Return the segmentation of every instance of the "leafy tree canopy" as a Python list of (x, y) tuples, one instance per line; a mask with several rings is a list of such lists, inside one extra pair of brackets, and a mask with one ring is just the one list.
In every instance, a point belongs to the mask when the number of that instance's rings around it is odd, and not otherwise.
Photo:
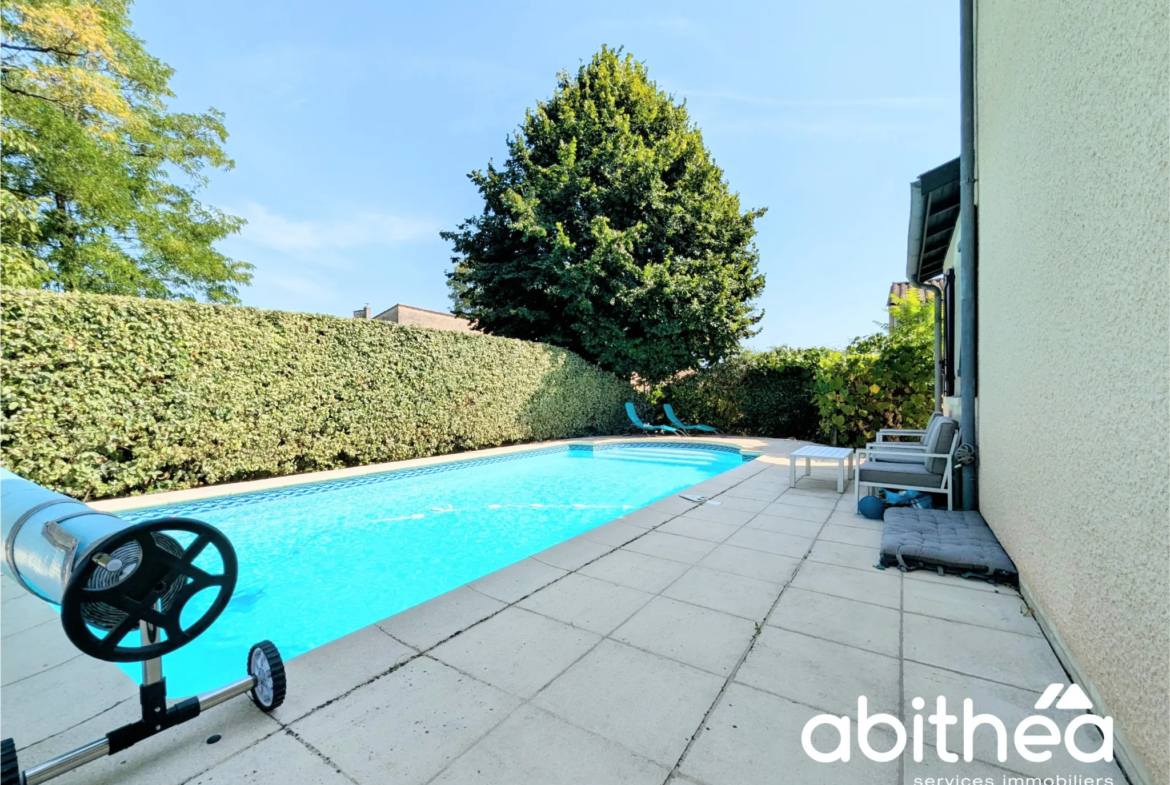
[(250, 265), (225, 257), (212, 244), (238, 230), (245, 222), (195, 200), (193, 191), (207, 182), (207, 169), (229, 169), (234, 165), (221, 148), (227, 136), (222, 114), (213, 109), (201, 115), (168, 112), (172, 69), (149, 54), (130, 28), (128, 0), (26, 0), (4, 3), (2, 18), (3, 155), (0, 170), (4, 230), (0, 253), (0, 279), (4, 284), (173, 298), (205, 297), (216, 302), (235, 302), (237, 285), (250, 281)]
[(573, 76), (562, 72), (554, 96), (526, 113), (525, 122), (508, 142), (509, 156), (503, 168), (469, 174), (485, 200), (483, 212), (444, 234), (456, 250), (449, 281), (456, 312), (474, 320), (486, 332), (564, 346), (619, 374), (658, 382), (681, 370), (720, 360), (736, 349), (740, 340), (753, 334), (761, 315), (750, 304), (762, 291), (765, 277), (758, 272), (754, 222), (765, 210), (741, 210), (738, 195), (732, 193), (685, 110), (649, 79), (645, 67), (630, 56), (604, 47)]

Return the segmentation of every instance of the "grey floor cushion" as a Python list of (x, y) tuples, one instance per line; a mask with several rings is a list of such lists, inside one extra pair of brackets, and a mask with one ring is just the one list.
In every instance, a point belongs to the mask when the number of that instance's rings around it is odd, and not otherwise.
[(896, 566), (903, 570), (932, 569), (1013, 585), (1018, 584), (1018, 570), (980, 514), (972, 511), (951, 511), (893, 507), (885, 511), (881, 547), (880, 566)]

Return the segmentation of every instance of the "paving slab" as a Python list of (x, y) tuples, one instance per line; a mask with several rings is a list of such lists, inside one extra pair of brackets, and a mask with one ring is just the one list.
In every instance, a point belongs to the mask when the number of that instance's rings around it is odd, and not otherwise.
[(764, 514), (759, 514), (746, 524), (747, 528), (758, 529), (812, 539), (817, 537), (823, 525), (819, 522), (800, 519), (785, 518)]
[(761, 514), (786, 518), (808, 520), (823, 524), (832, 513), (830, 509), (799, 506), (786, 503), (785, 498), (781, 499), (764, 509)]
[(1046, 639), (913, 614), (905, 612), (903, 619), (904, 659), (1040, 692), (1050, 684), (1064, 681), (1067, 677)]
[(900, 661), (895, 658), (765, 625), (736, 677), (736, 681), (836, 715), (856, 716), (858, 697), (866, 696), (871, 714), (879, 711), (897, 714), (900, 704)]
[[(819, 763), (808, 757), (801, 745), (801, 734), (808, 721), (820, 711), (740, 684), (732, 684), (724, 694), (679, 768), (682, 774), (711, 785), (761, 785), (765, 783), (799, 783), (803, 785), (893, 785), (899, 781), (898, 763), (878, 764), (855, 753), (847, 763)], [(815, 746), (826, 751), (835, 748), (839, 742), (833, 731), (821, 727), (811, 738)], [(876, 749), (887, 749), (893, 745), (893, 739), (874, 731), (872, 743)]]
[(695, 507), (697, 503), (689, 500), (683, 499), (676, 494), (659, 500), (651, 504), (648, 508), (658, 513), (667, 513), (671, 515), (679, 515)]
[[(915, 762), (910, 754), (905, 755), (903, 785), (923, 785), (927, 782), (937, 785), (999, 785), (1010, 782), (1006, 778), (1019, 774), (979, 760), (968, 762), (961, 760), (951, 763), (941, 761), (928, 750), (924, 750), (923, 761)], [(1115, 781), (1115, 785), (1123, 785), (1124, 780)]]
[(469, 782), (478, 785), (579, 785), (585, 783), (621, 783), (625, 785), (660, 785), (669, 773), (668, 769), (630, 751), (614, 742), (570, 724), (552, 714), (532, 706), (525, 706), (512, 715), (445, 770), (434, 782), (438, 785), (462, 785)]
[(534, 555), (532, 558), (543, 563), (565, 570), (573, 571), (613, 550), (613, 546), (606, 545), (580, 536), (561, 543)]
[[(965, 740), (962, 731), (963, 701), (971, 699), (973, 714), (991, 714), (1004, 722), (1007, 759), (1002, 762), (998, 760), (997, 733), (988, 725), (980, 725), (972, 735), (972, 753), (976, 760), (1035, 777), (1060, 775), (1069, 780), (1079, 776), (1082, 782), (1110, 778), (1119, 785), (1126, 782), (1116, 763), (1100, 762), (1088, 764), (1076, 761), (1062, 744), (1046, 748), (1052, 753), (1051, 759), (1043, 763), (1029, 762), (1017, 754), (1012, 735), (1016, 727), (1028, 716), (1041, 715), (1052, 719), (1061, 733), (1070, 721), (1084, 712), (1051, 708), (1044, 710), (1035, 708), (1039, 693), (907, 661), (904, 671), (904, 716), (911, 718), (917, 713), (923, 716), (924, 761), (937, 758), (936, 746), (937, 730), (925, 718), (936, 711), (938, 696), (946, 697), (947, 713), (959, 718), (959, 724), (947, 729), (947, 748), (963, 757)], [(1103, 740), (1095, 727), (1085, 725), (1076, 734), (1077, 747), (1087, 752), (1099, 749)], [(922, 697), (924, 709), (916, 709), (911, 702)], [(913, 737), (913, 722), (906, 723)], [(1042, 734), (1044, 729), (1035, 729), (1035, 733)]]
[(729, 497), (772, 503), (781, 496), (781, 491), (770, 488), (749, 488), (741, 486), (736, 486), (720, 495), (720, 498)]
[(581, 536), (586, 539), (615, 548), (621, 546), (646, 534), (647, 530), (642, 527), (632, 525), (619, 520), (615, 520), (585, 532)]
[(654, 594), (658, 593), (683, 574), (689, 568), (686, 564), (622, 549), (613, 552), (583, 567), (578, 573)]
[(273, 711), (273, 716), (285, 725), (416, 656), (418, 651), (396, 640), (376, 625), (371, 625), (286, 661), (286, 671), (289, 687), (285, 704)]
[(519, 607), (547, 616), (570, 625), (602, 635), (609, 634), (653, 598), (652, 594), (583, 575), (574, 573), (528, 597), (519, 603)]
[(686, 564), (695, 564), (716, 547), (716, 543), (670, 534), (658, 530), (647, 533), (639, 539), (624, 546), (623, 550), (674, 561)]
[(759, 580), (697, 565), (693, 567), (663, 592), (664, 596), (755, 621), (762, 621), (775, 602), (782, 589), (780, 584)]
[(1003, 630), (1036, 637), (1044, 637), (1041, 629), (1021, 596), (1013, 589), (1003, 587), (974, 595), (966, 587), (921, 581), (906, 581), (904, 585), (904, 608), (907, 612)]
[(496, 613), (506, 607), (504, 603), (463, 586), (406, 610), (378, 623), (378, 626), (395, 638), (419, 650), (426, 650), (455, 634)]
[[(47, 739), (74, 725), (96, 716), (127, 700), (132, 700), (137, 706), (138, 686), (114, 664), (100, 661), (82, 655), (29, 677), (3, 687), (3, 712), (0, 716), (0, 732), (5, 737), (14, 737), (19, 749)], [(4, 658), (10, 656), (11, 646), (5, 641)], [(64, 748), (45, 757), (69, 751)]]
[(901, 636), (901, 616), (898, 610), (793, 587), (789, 587), (780, 598), (776, 608), (767, 621), (769, 625), (894, 657), (900, 656)]
[(862, 570), (872, 569), (880, 560), (880, 547), (872, 547), (846, 544), (820, 539), (813, 547), (808, 556), (810, 561), (827, 563)]
[(511, 607), (433, 649), (429, 655), (482, 681), (523, 698), (529, 698), (602, 639), (597, 634), (559, 622), (517, 607)]
[(62, 664), (68, 661), (84, 655), (70, 643), (60, 623), (49, 622), (28, 628), (21, 632), (8, 636), (5, 640), (4, 656), (0, 660), (0, 683), (6, 688), (13, 683)]
[(266, 738), (248, 749), (243, 753), (230, 758), (188, 781), (188, 785), (288, 785), (352, 785), (351, 781), (318, 755), (313, 752), (287, 732), (280, 732)]
[(2, 613), (0, 613), (0, 638), (6, 638), (45, 623), (54, 623), (60, 628), (60, 617), (49, 604), (29, 594), (22, 589), (15, 587), (5, 594)]
[[(245, 697), (240, 697), (202, 713), (198, 717), (150, 738), (116, 755), (102, 758), (52, 781), (56, 785), (180, 785), (251, 747), (259, 741), (281, 731), (280, 725)], [(101, 738), (117, 727), (140, 719), (140, 708), (136, 696), (117, 707), (19, 753), (20, 765), (26, 768)], [(221, 736), (217, 743), (209, 745), (206, 740), (213, 735)]]
[(647, 507), (627, 513), (616, 520), (629, 525), (645, 529), (649, 529), (654, 528), (672, 518), (674, 514), (661, 511), (651, 507)]
[(777, 504), (809, 508), (809, 509), (830, 512), (836, 507), (839, 496), (834, 492), (820, 492), (791, 489)]
[(610, 637), (629, 645), (652, 652), (725, 677), (729, 675), (749, 643), (754, 631), (753, 623), (746, 619), (662, 597), (656, 597), (614, 632)]
[(690, 512), (668, 522), (659, 527), (657, 531), (669, 534), (674, 534), (717, 543), (722, 542), (741, 528), (741, 525), (690, 518)]
[(762, 551), (798, 559), (804, 557), (814, 541), (809, 538), (745, 527), (727, 539), (726, 544)]
[(429, 657), (422, 657), (294, 723), (290, 728), (301, 740), (320, 751), (358, 785), (410, 784), (427, 782), (522, 705), (519, 698), (465, 675)]
[(896, 570), (860, 570), (825, 563), (805, 561), (790, 584), (796, 587), (899, 609), (901, 600), (901, 573)]
[(907, 580), (978, 591), (995, 592), (1001, 588), (999, 584), (991, 583), (985, 580), (972, 578), (965, 578), (952, 574), (939, 575), (935, 570), (919, 569), (905, 572), (904, 575)]
[(718, 496), (716, 500), (720, 501), (722, 505), (730, 509), (739, 510), (758, 513), (768, 505), (769, 501), (741, 498), (733, 495), (728, 491)]
[(881, 535), (880, 529), (873, 529), (842, 525), (830, 522), (824, 525), (820, 532), (819, 539), (826, 541), (841, 543), (871, 548), (876, 552), (880, 551)]
[(565, 575), (568, 571), (557, 568), (529, 557), (467, 584), (469, 588), (505, 603), (513, 603)]
[(796, 558), (725, 544), (718, 546), (699, 562), (700, 566), (779, 584), (787, 583), (791, 579), (801, 562)]
[(851, 508), (847, 511), (839, 508), (829, 516), (826, 522), (829, 525), (837, 525), (865, 529), (880, 533), (883, 529), (883, 521), (870, 519), (858, 514)]
[(756, 514), (753, 512), (735, 509), (721, 503), (718, 505), (706, 504), (698, 506), (684, 513), (682, 517), (731, 524), (738, 526), (743, 525)]
[(676, 762), (724, 683), (725, 678), (607, 639), (535, 697), (534, 703), (577, 726), (593, 732), (668, 767)]

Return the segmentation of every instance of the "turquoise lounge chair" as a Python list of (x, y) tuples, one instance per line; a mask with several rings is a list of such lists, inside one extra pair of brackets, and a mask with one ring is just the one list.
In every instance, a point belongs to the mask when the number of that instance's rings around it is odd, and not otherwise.
[(662, 432), (677, 435), (685, 435), (685, 432), (681, 432), (674, 428), (667, 426), (652, 425), (641, 421), (632, 402), (626, 402), (625, 407), (629, 418), (634, 425), (644, 431), (652, 433), (657, 432)]
[(722, 431), (712, 426), (704, 425), (686, 425), (678, 418), (671, 405), (668, 403), (663, 405), (663, 408), (667, 418), (675, 428), (685, 431), (697, 431), (711, 433), (718, 435), (724, 435)]

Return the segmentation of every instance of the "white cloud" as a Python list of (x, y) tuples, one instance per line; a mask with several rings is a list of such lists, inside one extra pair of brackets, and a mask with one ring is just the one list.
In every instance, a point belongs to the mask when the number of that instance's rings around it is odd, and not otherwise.
[(319, 258), (321, 254), (332, 255), (334, 251), (374, 246), (386, 246), (435, 237), (439, 229), (436, 221), (372, 212), (356, 213), (340, 217), (312, 220), (295, 221), (273, 212), (259, 204), (248, 202), (241, 208), (230, 211), (245, 218), (248, 222), (241, 232), (239, 239), (250, 244), (300, 257), (311, 255)]

